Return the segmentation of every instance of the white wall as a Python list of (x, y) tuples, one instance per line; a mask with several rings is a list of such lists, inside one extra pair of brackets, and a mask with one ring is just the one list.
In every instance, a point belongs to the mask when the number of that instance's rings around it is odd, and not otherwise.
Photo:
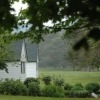
[(32, 77), (36, 78), (37, 76), (37, 68), (36, 70), (37, 65), (36, 64), (38, 63), (34, 62), (27, 62), (29, 63), (25, 63), (26, 69), (25, 71), (26, 75), (26, 79), (28, 77)]
[(5, 70), (0, 70), (0, 79), (5, 79), (6, 78), (13, 79), (17, 80), (15, 79), (21, 79), (19, 80), (24, 81), (26, 77), (26, 75), (25, 74), (21, 74), (21, 63), (19, 62), (13, 62), (11, 63), (7, 63), (8, 67), (8, 69), (9, 73), (6, 73)]
[(21, 62), (14, 62), (16, 63), (13, 62), (11, 63), (7, 63), (8, 67), (8, 69), (9, 73), (6, 73), (5, 70), (0, 70), (0, 79), (4, 79), (3, 80), (7, 78), (12, 79), (16, 79), (14, 80), (21, 79), (19, 80), (24, 81), (26, 78), (31, 77), (36, 78), (37, 76), (37, 63), (35, 62), (29, 62), (25, 63), (25, 73), (23, 73), (25, 74), (21, 73)]

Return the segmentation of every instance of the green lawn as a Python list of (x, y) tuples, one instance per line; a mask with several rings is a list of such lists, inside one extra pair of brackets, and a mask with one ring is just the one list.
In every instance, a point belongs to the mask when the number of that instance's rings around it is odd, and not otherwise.
[[(88, 100), (94, 100), (94, 98), (56, 98), (42, 97), (36, 97), (22, 96), (9, 96), (1, 95), (0, 98), (0, 100), (85, 100), (83, 99)], [(100, 99), (96, 99), (96, 100), (100, 100)]]
[(71, 84), (80, 83), (84, 84), (92, 82), (96, 82), (100, 84), (100, 72), (90, 72), (76, 71), (58, 71), (60, 70), (57, 71), (53, 70), (55, 71), (49, 70), (40, 70), (39, 76), (41, 77), (45, 75), (51, 75), (53, 77), (57, 77), (55, 76), (62, 77), (65, 81), (66, 82)]

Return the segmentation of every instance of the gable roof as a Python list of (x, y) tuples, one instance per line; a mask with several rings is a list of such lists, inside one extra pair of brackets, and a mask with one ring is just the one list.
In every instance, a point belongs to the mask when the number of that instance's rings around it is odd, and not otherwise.
[(38, 49), (38, 45), (37, 44), (27, 43), (26, 44), (26, 52), (27, 60), (31, 62), (33, 61), (37, 61), (37, 55), (38, 51), (37, 53)]
[[(34, 43), (35, 44), (28, 42), (30, 41), (26, 41), (25, 39), (25, 43), (26, 53), (27, 61), (32, 62), (36, 62), (37, 60), (37, 55), (38, 51), (37, 51), (38, 49), (38, 45)], [(10, 46), (11, 46), (12, 50), (14, 53), (15, 59), (16, 61), (20, 61), (22, 48), (23, 40), (18, 40), (13, 42), (12, 42)]]
[(21, 56), (22, 44), (22, 40), (17, 40), (19, 41), (13, 41), (10, 45), (10, 47), (13, 53), (14, 60), (19, 61)]

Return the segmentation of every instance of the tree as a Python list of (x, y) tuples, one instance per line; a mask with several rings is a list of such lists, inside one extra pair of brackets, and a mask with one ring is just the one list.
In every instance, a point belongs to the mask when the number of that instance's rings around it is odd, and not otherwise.
[[(68, 62), (69, 60), (69, 62), (72, 66), (73, 70), (87, 70), (89, 67), (90, 54), (91, 53), (87, 51), (82, 48), (79, 48), (81, 49), (77, 51), (73, 50), (73, 47), (74, 43), (75, 43), (80, 40), (80, 39), (84, 37), (84, 34), (82, 34), (81, 35), (80, 30), (79, 30), (75, 32), (69, 36), (68, 35), (66, 40), (65, 40), (68, 47), (69, 45), (69, 48), (67, 52), (65, 54), (65, 58)], [(75, 33), (78, 32), (78, 34)], [(86, 32), (85, 33), (86, 35)]]
[[(42, 40), (43, 40), (43, 35), (48, 33), (60, 31), (61, 29), (65, 29), (66, 30), (65, 35), (69, 33), (71, 34), (71, 32), (79, 28), (81, 28), (85, 27), (91, 30), (90, 31), (84, 38), (83, 38), (79, 41), (75, 47), (75, 49), (79, 49), (81, 44), (84, 48), (88, 48), (88, 43), (87, 38), (94, 38), (95, 40), (99, 40), (100, 38), (99, 32), (100, 32), (99, 26), (100, 22), (100, 4), (99, 0), (22, 0), (23, 3), (27, 3), (28, 7), (25, 9), (20, 11), (20, 14), (17, 16), (12, 13), (13, 9), (14, 10), (11, 6), (15, 1), (20, 1), (18, 0), (2, 0), (0, 6), (0, 29), (3, 31), (8, 30), (12, 31), (14, 27), (18, 27), (18, 25), (22, 25), (24, 27), (28, 27), (26, 26), (31, 25), (31, 28), (24, 34), (21, 32), (22, 33), (14, 35), (18, 37), (18, 38), (22, 38), (29, 37), (33, 39), (33, 41), (34, 41), (38, 43)], [(53, 24), (53, 27), (45, 26), (44, 23), (49, 21), (51, 20)]]
[(16, 0), (2, 0), (4, 1), (0, 0), (1, 1), (0, 6), (0, 34), (4, 34), (1, 32), (10, 31), (10, 32), (14, 29), (12, 28), (16, 26), (16, 21), (17, 23), (16, 19), (16, 17), (12, 12), (15, 10), (10, 6), (15, 2), (13, 1), (18, 1)]
[(6, 61), (11, 60), (15, 60), (10, 56), (12, 56), (14, 52), (9, 48), (9, 45), (10, 41), (8, 37), (8, 39), (4, 39), (5, 36), (0, 35), (0, 69), (3, 70), (5, 70), (8, 74), (8, 71)]
[(71, 63), (74, 70), (87, 70), (92, 71), (90, 70), (95, 71), (95, 70), (99, 71), (100, 67), (100, 60), (99, 62), (100, 56), (100, 41), (99, 41), (95, 43), (95, 41), (91, 39), (88, 39), (89, 47), (90, 47), (88, 51), (87, 51), (82, 48), (79, 49), (81, 50), (75, 51), (73, 50), (73, 46), (75, 42), (81, 39), (84, 35), (83, 36), (79, 34), (82, 34), (80, 33), (79, 33), (80, 31), (79, 29), (79, 31), (77, 35), (75, 35), (75, 31), (71, 36), (67, 38), (67, 41), (70, 47), (69, 51), (65, 54), (65, 59)]
[[(70, 33), (75, 30), (79, 28), (81, 28), (85, 27), (91, 30), (90, 31), (90, 32), (76, 44), (75, 49), (79, 49), (81, 45), (87, 49), (88, 47), (88, 43), (87, 38), (95, 38), (93, 39), (98, 40), (100, 39), (100, 35), (99, 34), (100, 30), (98, 27), (98, 26), (100, 23), (100, 4), (99, 0), (23, 0), (23, 3), (27, 3), (28, 4), (28, 8), (24, 10), (22, 10), (20, 14), (20, 18), (22, 18), (22, 24), (24, 19), (28, 19), (27, 25), (28, 24), (32, 24), (32, 26), (30, 29), (28, 34), (25, 35), (32, 38), (32, 36), (34, 40), (38, 40), (39, 43), (42, 38), (43, 34), (47, 33), (49, 29), (49, 32), (56, 32), (62, 30), (60, 29), (65, 29), (67, 34)], [(54, 25), (52, 27), (44, 26), (43, 22), (44, 23), (49, 21), (50, 20), (52, 21)], [(38, 26), (38, 30), (37, 28)], [(33, 30), (33, 34), (32, 32)]]

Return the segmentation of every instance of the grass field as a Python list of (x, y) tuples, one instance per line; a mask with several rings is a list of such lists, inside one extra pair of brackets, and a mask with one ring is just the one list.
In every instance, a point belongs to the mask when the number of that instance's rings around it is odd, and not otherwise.
[(100, 84), (100, 72), (90, 72), (76, 71), (61, 71), (57, 70), (59, 71), (53, 70), (40, 70), (39, 76), (41, 77), (45, 75), (49, 75), (53, 77), (57, 77), (55, 76), (63, 78), (66, 83), (74, 84), (77, 83), (82, 83), (83, 85), (87, 83), (94, 82), (96, 82)]
[[(83, 99), (88, 100), (94, 100), (94, 98), (56, 98), (42, 97), (35, 97), (21, 96), (9, 96), (1, 95), (0, 98), (0, 100), (85, 100)], [(95, 100), (100, 100), (99, 98)]]

